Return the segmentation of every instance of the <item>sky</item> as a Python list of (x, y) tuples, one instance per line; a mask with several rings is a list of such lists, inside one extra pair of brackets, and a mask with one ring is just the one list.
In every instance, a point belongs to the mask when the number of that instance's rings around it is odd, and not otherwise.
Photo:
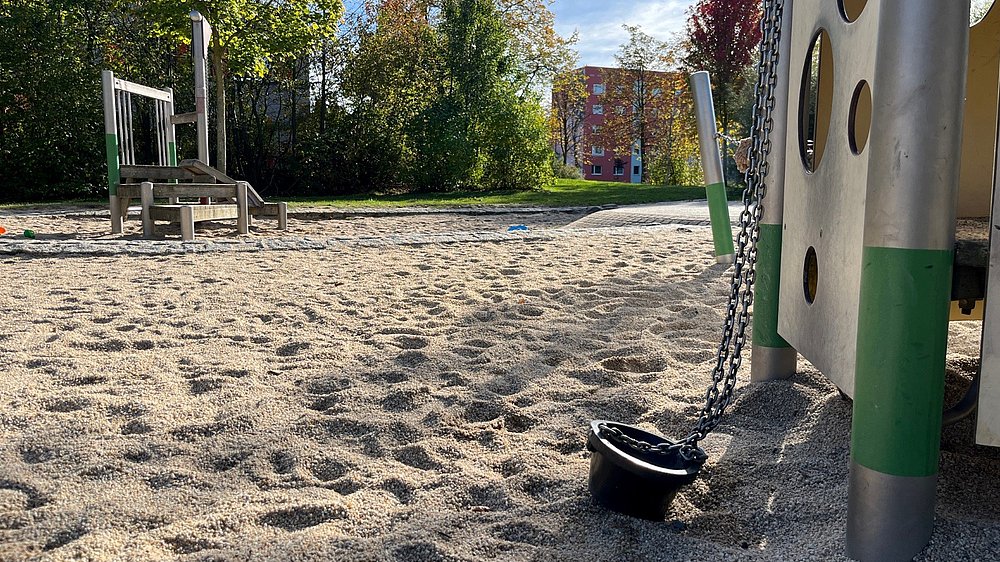
[(580, 65), (603, 66), (615, 66), (614, 55), (620, 45), (628, 39), (622, 24), (637, 25), (645, 32), (660, 40), (666, 41), (676, 34), (683, 33), (686, 22), (686, 12), (696, 0), (554, 0), (551, 9), (556, 17), (556, 31), (566, 38), (576, 31), (580, 34), (576, 49), (580, 54)]

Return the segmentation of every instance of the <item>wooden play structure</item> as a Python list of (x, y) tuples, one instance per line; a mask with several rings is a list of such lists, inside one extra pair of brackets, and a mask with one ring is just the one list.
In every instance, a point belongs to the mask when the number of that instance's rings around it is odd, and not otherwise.
[[(183, 241), (194, 240), (194, 225), (200, 221), (236, 220), (239, 234), (247, 234), (252, 217), (276, 218), (280, 230), (287, 229), (287, 204), (267, 202), (246, 182), (236, 180), (209, 165), (206, 72), (207, 46), (212, 31), (208, 23), (198, 12), (192, 12), (192, 51), (195, 67), (196, 111), (188, 114), (175, 114), (173, 92), (169, 89), (158, 89), (116, 78), (111, 71), (104, 71), (102, 78), (108, 170), (108, 183), (112, 233), (120, 234), (131, 200), (140, 201), (143, 238), (153, 237), (155, 222), (162, 221), (179, 224)], [(137, 163), (136, 136), (133, 128), (134, 116), (140, 108), (139, 101), (144, 102), (151, 114), (155, 163), (141, 164)], [(177, 161), (175, 124), (195, 123), (198, 130), (198, 159)]]
[[(755, 381), (787, 378), (795, 372), (797, 355), (802, 354), (853, 400), (847, 543), (848, 556), (864, 561), (907, 560), (918, 554), (932, 535), (942, 418), (948, 320), (984, 318), (978, 397), (976, 442), (1000, 447), (1000, 299), (991, 299), (988, 290), (1000, 287), (1000, 236), (993, 236), (1000, 228), (996, 183), (998, 95), (1000, 84), (1000, 8), (994, 8), (970, 30), (970, 0), (783, 0), (780, 53), (766, 196), (758, 246), (751, 378)], [(956, 239), (956, 220), (983, 216), (980, 241)]]

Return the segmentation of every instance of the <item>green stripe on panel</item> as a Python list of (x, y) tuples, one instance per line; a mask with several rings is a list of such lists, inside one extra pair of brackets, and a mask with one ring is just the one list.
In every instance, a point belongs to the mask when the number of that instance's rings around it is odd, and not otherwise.
[(177, 166), (177, 156), (176, 143), (170, 141), (167, 146), (168, 148), (168, 165), (173, 166)]
[(852, 433), (852, 459), (870, 469), (894, 476), (921, 477), (936, 475), (939, 455), (952, 262), (952, 251), (866, 247), (863, 253)]
[(761, 224), (757, 248), (757, 258), (755, 272), (752, 343), (756, 345), (774, 348), (787, 348), (791, 346), (777, 333), (778, 323), (779, 291), (782, 236), (782, 226), (777, 224)]
[(112, 133), (106, 133), (106, 150), (108, 170), (108, 181), (109, 195), (114, 197), (117, 193), (117, 187), (120, 182), (120, 176), (118, 154), (118, 146), (117, 135)]
[(735, 253), (732, 229), (728, 208), (725, 186), (724, 182), (707, 185), (706, 189), (716, 256), (732, 255)]

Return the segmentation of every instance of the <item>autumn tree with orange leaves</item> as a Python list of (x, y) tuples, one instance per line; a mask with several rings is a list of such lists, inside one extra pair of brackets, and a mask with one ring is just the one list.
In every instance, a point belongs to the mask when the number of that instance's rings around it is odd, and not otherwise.
[(754, 56), (761, 40), (760, 20), (762, 15), (760, 0), (700, 0), (690, 11), (687, 28), (688, 53), (684, 60), (685, 65), (691, 72), (705, 70), (711, 74), (714, 90), (714, 97), (723, 130), (729, 133), (732, 118), (736, 111), (740, 93), (747, 84), (746, 71)]

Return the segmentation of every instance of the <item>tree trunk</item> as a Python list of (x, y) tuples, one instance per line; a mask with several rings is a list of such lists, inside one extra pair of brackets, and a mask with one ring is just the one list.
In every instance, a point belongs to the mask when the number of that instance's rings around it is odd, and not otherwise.
[(327, 87), (328, 73), (327, 69), (328, 59), (328, 53), (329, 43), (325, 39), (322, 44), (321, 57), (320, 95), (319, 104), (319, 120), (318, 125), (320, 134), (324, 133), (326, 128), (327, 104)]
[(223, 173), (227, 173), (227, 134), (226, 123), (227, 119), (226, 106), (226, 91), (225, 87), (226, 67), (218, 34), (212, 34), (212, 65), (215, 76), (216, 94), (216, 121), (217, 127), (216, 150), (216, 167)]

